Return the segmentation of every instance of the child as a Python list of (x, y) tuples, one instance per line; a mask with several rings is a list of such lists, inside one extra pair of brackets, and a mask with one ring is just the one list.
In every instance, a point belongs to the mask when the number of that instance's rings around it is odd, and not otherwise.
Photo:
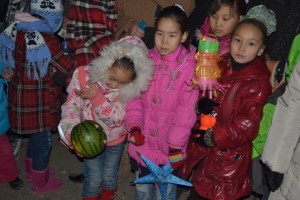
[(77, 68), (74, 73), (72, 80), (67, 90), (69, 94), (66, 102), (62, 107), (62, 118), (60, 124), (67, 140), (67, 144), (70, 146), (70, 136), (72, 128), (83, 120), (94, 120), (102, 126), (107, 136), (107, 146), (101, 154), (91, 159), (84, 159), (84, 166), (85, 176), (82, 195), (84, 200), (95, 200), (99, 199), (104, 200), (113, 199), (117, 191), (117, 179), (119, 164), (126, 140), (127, 133), (123, 124), (125, 113), (125, 106), (128, 101), (134, 98), (147, 89), (148, 83), (151, 79), (153, 69), (151, 61), (147, 57), (147, 49), (143, 42), (137, 37), (126, 37), (113, 43), (102, 51), (100, 57), (93, 60), (91, 64), (86, 66)]
[[(270, 74), (262, 57), (265, 48), (267, 33), (266, 22), (263, 23), (255, 19), (246, 19), (237, 25), (232, 34), (230, 55), (225, 55), (223, 60), (219, 64), (223, 72), (220, 83), (227, 87), (225, 92), (218, 95), (213, 101), (204, 97), (199, 100), (199, 110), (208, 109), (214, 110), (217, 114), (217, 124), (212, 128), (206, 130), (192, 129), (193, 136), (200, 135), (200, 137), (194, 138), (192, 143), (200, 145), (198, 149), (193, 146), (188, 146), (191, 152), (200, 151), (203, 155), (201, 161), (198, 157), (190, 158), (192, 154), (188, 154), (189, 159), (187, 165), (191, 163), (196, 166), (195, 171), (192, 177), (194, 189), (192, 189), (189, 198), (190, 200), (203, 199), (222, 200), (220, 199), (232, 200), (239, 199), (251, 194), (249, 174), (250, 173), (252, 141), (256, 137), (262, 115), (263, 106), (266, 99), (271, 92), (271, 87), (269, 81)], [(199, 165), (196, 164), (200, 161)]]
[(7, 96), (7, 82), (11, 77), (13, 73), (13, 72), (9, 70), (2, 65), (0, 65), (0, 121), (0, 125), (1, 123), (0, 130), (0, 155), (1, 159), (0, 172), (0, 182), (8, 182), (13, 189), (18, 189), (22, 187), (23, 185), (23, 181), (18, 177), (19, 171), (16, 165), (14, 157), (11, 146), (6, 135), (6, 133), (8, 130), (10, 126), (8, 116), (7, 105), (8, 107)]
[[(55, 177), (54, 171), (49, 170), (49, 162), (52, 145), (51, 140), (51, 130), (55, 129), (59, 121), (62, 92), (62, 88), (54, 83), (54, 75), (60, 73), (69, 77), (73, 70), (72, 60), (68, 56), (64, 55), (59, 43), (58, 38), (53, 34), (60, 28), (63, 18), (62, 2), (58, 0), (45, 5), (45, 1), (41, 0), (31, 1), (31, 14), (19, 12), (15, 17), (18, 21), (10, 25), (0, 36), (0, 62), (7, 67), (14, 70), (14, 75), (11, 79), (9, 86), (9, 93), (8, 98), (9, 106), (9, 117), (11, 125), (11, 130), (16, 133), (29, 135), (27, 151), (25, 159), (26, 179), (32, 182), (32, 190), (37, 193), (42, 193), (58, 191), (63, 187), (63, 182)], [(33, 17), (34, 14), (39, 17)]]
[[(148, 90), (142, 96), (128, 104), (125, 118), (126, 128), (130, 131), (128, 151), (131, 161), (132, 168), (136, 173), (137, 178), (150, 173), (137, 153), (137, 151), (158, 165), (164, 165), (170, 162), (173, 168), (177, 169), (184, 163), (186, 147), (191, 129), (196, 120), (195, 108), (194, 107), (199, 91), (190, 89), (191, 81), (196, 63), (194, 56), (195, 49), (188, 49), (187, 42), (188, 33), (187, 28), (187, 18), (185, 12), (178, 6), (171, 6), (163, 9), (157, 19), (155, 37), (155, 47), (149, 54), (155, 65), (155, 72), (154, 78)], [(136, 200), (161, 198), (159, 190), (155, 186), (155, 184), (136, 184)], [(176, 184), (168, 184), (167, 199), (176, 199)]]
[(208, 16), (205, 21), (203, 25), (201, 26), (200, 31), (199, 40), (204, 36), (212, 35), (216, 36), (220, 44), (220, 52), (219, 52), (221, 56), (226, 54), (230, 52), (230, 40), (231, 34), (233, 30), (240, 20), (241, 16), (245, 14), (246, 6), (245, 1), (241, 0), (213, 0), (212, 4), (208, 13)]

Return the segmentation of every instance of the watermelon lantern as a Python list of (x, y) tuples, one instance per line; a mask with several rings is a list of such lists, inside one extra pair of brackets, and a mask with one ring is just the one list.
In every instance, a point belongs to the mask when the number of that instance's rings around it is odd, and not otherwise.
[(102, 152), (106, 145), (106, 135), (103, 129), (98, 123), (91, 120), (86, 120), (74, 126), (71, 132), (71, 142), (76, 152), (86, 158), (91, 158), (96, 156)]

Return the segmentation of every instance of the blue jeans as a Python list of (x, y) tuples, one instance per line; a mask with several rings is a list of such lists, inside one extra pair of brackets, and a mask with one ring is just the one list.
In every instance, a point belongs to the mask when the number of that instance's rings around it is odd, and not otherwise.
[(117, 188), (118, 178), (118, 174), (119, 166), (125, 144), (124, 142), (114, 146), (107, 146), (101, 154), (94, 158), (90, 159), (84, 159), (84, 171), (85, 177), (83, 187), (83, 192), (82, 197), (90, 197), (97, 196), (100, 192), (100, 187), (107, 190), (111, 190)]
[(27, 158), (33, 159), (32, 160), (32, 169), (39, 171), (41, 171), (47, 168), (49, 164), (49, 160), (52, 147), (51, 131), (44, 131), (42, 132), (37, 133), (33, 134), (30, 134), (27, 149)]
[[(136, 184), (135, 189), (135, 200), (160, 200), (162, 199), (158, 186), (157, 186), (153, 184)], [(167, 192), (166, 196), (166, 200), (176, 200), (176, 193), (177, 185), (173, 184), (168, 184)], [(135, 173), (137, 180), (139, 177), (139, 173), (137, 170)]]

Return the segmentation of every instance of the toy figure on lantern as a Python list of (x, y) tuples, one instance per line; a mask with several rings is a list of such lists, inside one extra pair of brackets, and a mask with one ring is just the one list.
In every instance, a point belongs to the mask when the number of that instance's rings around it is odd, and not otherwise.
[(202, 96), (206, 96), (207, 92), (210, 99), (212, 98), (212, 94), (217, 95), (217, 91), (224, 92), (224, 87), (223, 87), (219, 84), (217, 80), (221, 75), (221, 70), (219, 69), (218, 62), (220, 58), (220, 57), (218, 53), (219, 49), (219, 43), (216, 39), (208, 37), (204, 37), (199, 43), (197, 55), (196, 53), (195, 58), (197, 61), (196, 70), (195, 68), (196, 80), (192, 78), (192, 82), (195, 87), (200, 89), (202, 92)]

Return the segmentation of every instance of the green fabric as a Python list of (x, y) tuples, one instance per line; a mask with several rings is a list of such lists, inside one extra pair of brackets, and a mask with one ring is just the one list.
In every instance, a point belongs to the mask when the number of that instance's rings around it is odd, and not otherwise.
[(294, 39), (291, 47), (289, 52), (288, 59), (288, 67), (286, 71), (286, 81), (289, 81), (289, 79), (293, 70), (295, 66), (298, 62), (300, 58), (300, 34), (298, 34)]
[(264, 147), (268, 132), (270, 128), (272, 121), (273, 115), (275, 111), (276, 105), (269, 103), (268, 103), (264, 106), (263, 111), (263, 116), (261, 121), (260, 122), (260, 126), (258, 134), (256, 138), (252, 142), (253, 146), (252, 151), (252, 159), (262, 155), (262, 152)]

